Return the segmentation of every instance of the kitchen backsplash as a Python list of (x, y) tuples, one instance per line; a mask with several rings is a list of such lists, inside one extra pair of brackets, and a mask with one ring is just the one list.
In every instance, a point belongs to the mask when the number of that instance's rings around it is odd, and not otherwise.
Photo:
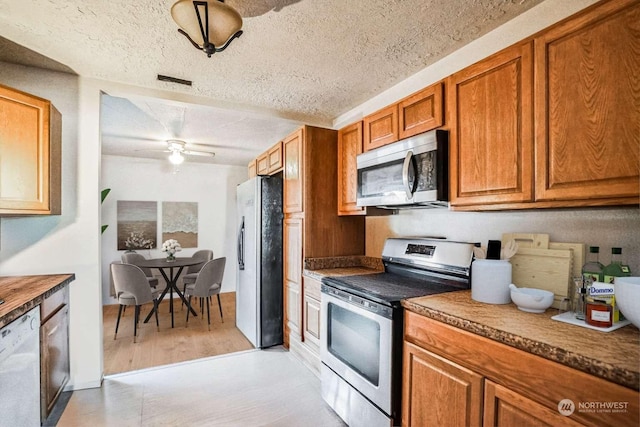
[(605, 264), (610, 262), (611, 247), (621, 247), (623, 251), (622, 261), (629, 265), (634, 275), (640, 275), (640, 208), (602, 208), (600, 209), (543, 210), (493, 212), (455, 212), (443, 209), (424, 209), (402, 210), (396, 215), (366, 218), (366, 256), (380, 257), (384, 241), (387, 237), (402, 236), (447, 237), (446, 239), (486, 243), (490, 239), (500, 240), (504, 232), (546, 233), (550, 235), (550, 240), (556, 242), (579, 242), (600, 247), (600, 261)]

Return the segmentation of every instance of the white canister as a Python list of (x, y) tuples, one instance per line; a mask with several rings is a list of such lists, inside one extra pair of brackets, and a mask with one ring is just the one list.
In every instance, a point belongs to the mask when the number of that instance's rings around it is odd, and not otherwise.
[(512, 279), (512, 266), (508, 260), (497, 260), (477, 259), (472, 262), (471, 279), (471, 298), (476, 301), (493, 304), (506, 304), (511, 302), (509, 285)]

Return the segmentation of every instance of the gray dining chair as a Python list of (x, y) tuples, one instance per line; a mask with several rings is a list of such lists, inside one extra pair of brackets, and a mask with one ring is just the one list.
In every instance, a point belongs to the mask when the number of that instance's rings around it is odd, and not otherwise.
[(204, 249), (196, 251), (192, 256), (192, 258), (197, 260), (201, 260), (201, 262), (192, 266), (189, 266), (186, 272), (182, 277), (183, 283), (183, 295), (187, 285), (195, 283), (199, 273), (205, 264), (207, 262), (213, 259), (213, 251)]
[[(122, 263), (129, 264), (137, 265), (137, 262), (147, 260), (144, 256), (134, 252), (124, 252), (121, 256)], [(158, 278), (154, 277), (150, 268), (140, 267), (144, 273), (151, 287), (157, 287), (158, 283)]]
[[(218, 303), (222, 322), (224, 323), (222, 308), (220, 298), (220, 294), (224, 272), (226, 261), (226, 257), (222, 257), (206, 262), (194, 283), (190, 284), (185, 287), (185, 296), (188, 296), (188, 302), (190, 306), (192, 296), (200, 298), (201, 314), (204, 310), (203, 306), (206, 305), (207, 311), (208, 326), (209, 330), (211, 325), (210, 316), (210, 300), (213, 295), (217, 295)], [(188, 326), (189, 314), (190, 310), (187, 309), (186, 326)]]
[(134, 323), (134, 344), (137, 340), (137, 329), (139, 321), (140, 307), (144, 304), (153, 302), (157, 328), (159, 332), (158, 305), (158, 297), (162, 291), (149, 286), (145, 275), (141, 268), (131, 264), (111, 264), (111, 269), (116, 295), (119, 305), (118, 316), (114, 336), (114, 341), (116, 338), (122, 313), (125, 306), (135, 306)]

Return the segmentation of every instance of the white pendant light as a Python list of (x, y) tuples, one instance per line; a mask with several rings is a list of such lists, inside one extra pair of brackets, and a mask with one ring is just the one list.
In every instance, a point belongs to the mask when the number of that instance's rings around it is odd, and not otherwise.
[(223, 0), (209, 0), (203, 1), (179, 0), (171, 8), (172, 19), (180, 26), (179, 32), (187, 37), (196, 48), (204, 51), (209, 58), (213, 53), (222, 51), (236, 38), (242, 34), (242, 18), (236, 10), (225, 4)]

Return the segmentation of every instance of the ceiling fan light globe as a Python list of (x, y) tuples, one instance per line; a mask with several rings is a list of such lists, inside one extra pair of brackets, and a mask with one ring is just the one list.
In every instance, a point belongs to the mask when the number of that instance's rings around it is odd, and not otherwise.
[[(218, 48), (224, 46), (242, 27), (242, 19), (239, 13), (231, 7), (218, 0), (208, 0), (204, 2), (208, 11), (209, 26), (209, 38), (208, 42)], [(172, 6), (171, 11), (172, 18), (181, 29), (201, 48), (205, 48), (205, 43), (204, 36), (201, 30), (196, 9), (199, 10), (202, 23), (205, 27), (205, 8), (196, 6), (192, 0), (179, 0)]]
[(176, 151), (175, 151), (169, 156), (169, 160), (172, 164), (177, 165), (183, 163), (184, 159), (180, 152)]

